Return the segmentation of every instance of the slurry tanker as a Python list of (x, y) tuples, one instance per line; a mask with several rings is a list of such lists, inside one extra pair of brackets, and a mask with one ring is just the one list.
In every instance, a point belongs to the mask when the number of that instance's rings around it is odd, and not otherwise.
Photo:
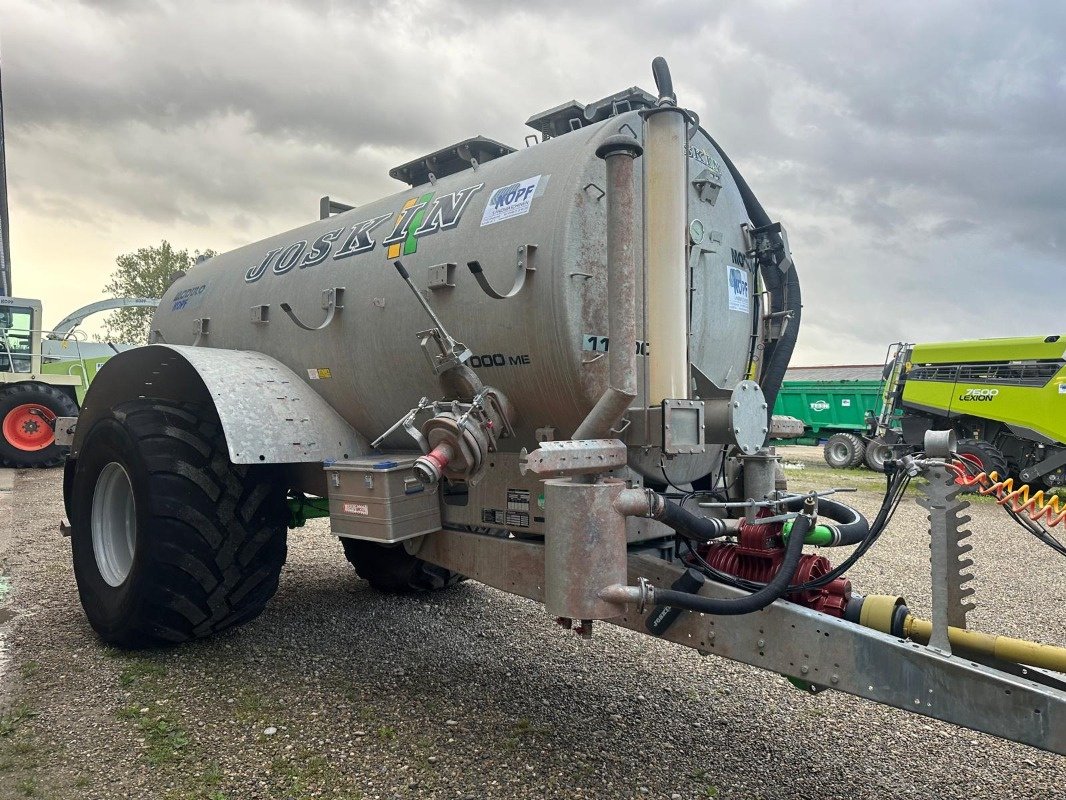
[[(965, 531), (950, 433), (931, 431), (923, 450), (892, 462), (884, 504), (873, 520), (813, 487), (790, 491), (768, 441), (772, 408), (800, 328), (801, 288), (786, 236), (691, 110), (678, 104), (664, 60), (655, 59), (656, 95), (633, 87), (589, 104), (566, 102), (527, 120), (536, 133), (518, 150), (483, 137), (466, 139), (391, 170), (409, 188), (356, 209), (324, 201), (320, 220), (208, 260), (171, 285), (154, 315), (151, 345), (114, 355), (89, 388), (79, 419), (60, 419), (56, 430), (70, 446), (63, 484), (77, 585), (89, 622), (103, 640), (121, 647), (187, 642), (254, 618), (274, 594), (286, 553), (286, 532), (312, 516), (326, 517), (358, 574), (381, 591), (440, 590), (466, 577), (544, 603), (547, 618), (589, 638), (598, 624), (613, 624), (782, 674), (807, 692), (833, 689), (1066, 754), (1066, 690), (1064, 649), (970, 631)], [(845, 573), (879, 538), (912, 477), (922, 475), (931, 523), (932, 619), (918, 619), (895, 594), (861, 594)], [(836, 564), (804, 545), (849, 547)]]

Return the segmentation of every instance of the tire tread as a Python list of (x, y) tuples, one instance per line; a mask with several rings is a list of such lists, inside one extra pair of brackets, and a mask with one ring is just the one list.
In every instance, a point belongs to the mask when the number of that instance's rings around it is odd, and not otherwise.
[(136, 647), (173, 643), (211, 635), (256, 617), (276, 591), (287, 551), (284, 494), (272, 467), (233, 465), (229, 460), (224, 434), (209, 406), (140, 399), (116, 407), (114, 415), (138, 444), (146, 463), (150, 522), (143, 534), (156, 539), (146, 551), (139, 611), (126, 627), (107, 636), (115, 644)]

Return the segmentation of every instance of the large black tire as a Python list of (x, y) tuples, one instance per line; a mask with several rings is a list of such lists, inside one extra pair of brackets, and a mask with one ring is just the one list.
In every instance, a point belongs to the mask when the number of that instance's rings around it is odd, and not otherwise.
[(0, 466), (19, 468), (56, 466), (63, 461), (66, 451), (54, 443), (54, 422), (56, 417), (72, 417), (78, 415), (78, 405), (61, 389), (41, 383), (28, 382), (8, 386), (0, 390)]
[(890, 445), (886, 444), (884, 440), (878, 437), (871, 439), (867, 442), (864, 458), (864, 462), (869, 469), (883, 474), (886, 470), (885, 462), (895, 457), (897, 453)]
[(862, 463), (865, 451), (865, 445), (859, 437), (849, 433), (834, 433), (828, 439), (823, 449), (823, 455), (826, 462), (832, 468), (839, 469), (855, 467)]
[[(965, 461), (968, 472), (972, 474), (983, 472), (987, 474), (995, 471), (1000, 479), (1004, 479), (1008, 475), (1009, 469), (1007, 462), (1001, 451), (990, 443), (982, 440), (964, 439), (957, 442), (956, 453), (960, 460)], [(966, 486), (962, 479), (955, 481), (959, 486), (960, 493), (970, 494), (977, 492), (981, 487), (976, 482)]]
[(93, 425), (68, 476), (74, 570), (81, 601), (92, 628), (107, 642), (122, 647), (147, 647), (205, 637), (258, 616), (275, 592), (286, 556), (286, 496), (275, 467), (234, 465), (229, 460), (225, 437), (212, 407), (155, 400), (137, 400), (118, 406)]
[(402, 544), (385, 545), (342, 537), (341, 540), (347, 560), (352, 564), (359, 576), (365, 579), (375, 589), (385, 592), (421, 592), (445, 589), (465, 579), (462, 575), (432, 564), (409, 554)]

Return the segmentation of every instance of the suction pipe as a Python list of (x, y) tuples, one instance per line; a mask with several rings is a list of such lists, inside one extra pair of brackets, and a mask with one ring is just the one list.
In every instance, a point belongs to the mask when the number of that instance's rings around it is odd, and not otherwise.
[(659, 94), (658, 108), (646, 113), (645, 124), (644, 191), (647, 330), (644, 335), (648, 343), (647, 406), (657, 406), (665, 399), (687, 399), (690, 395), (690, 378), (688, 344), (688, 316), (689, 300), (686, 251), (687, 189), (687, 113), (677, 107), (668, 66), (662, 57), (656, 57), (652, 66)]
[(631, 136), (615, 135), (605, 140), (597, 149), (596, 155), (606, 161), (607, 239), (608, 304), (609, 347), (608, 352), (609, 385), (594, 407), (572, 436), (573, 440), (610, 438), (612, 430), (626, 412), (637, 395), (636, 366), (636, 244), (634, 240), (636, 205), (634, 175), (634, 160), (644, 152), (639, 143)]

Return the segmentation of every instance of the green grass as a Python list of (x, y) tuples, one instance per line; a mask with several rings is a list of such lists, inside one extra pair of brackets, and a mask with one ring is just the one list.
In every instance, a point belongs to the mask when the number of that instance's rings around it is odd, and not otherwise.
[(163, 664), (144, 658), (135, 657), (129, 659), (121, 671), (118, 678), (119, 685), (124, 688), (130, 688), (137, 684), (166, 676), (166, 668)]
[[(821, 464), (792, 460), (786, 454), (783, 463), (785, 475), (788, 480), (790, 491), (801, 491), (831, 487), (853, 487), (864, 490), (883, 491), (885, 486), (885, 479), (883, 475), (866, 469), (834, 469), (825, 464)], [(797, 468), (794, 464), (802, 464), (802, 468)]]
[(137, 724), (145, 738), (147, 750), (146, 755), (150, 763), (157, 766), (174, 763), (180, 760), (189, 743), (189, 739), (185, 730), (179, 725), (163, 716), (152, 719), (143, 719)]
[(204, 768), (201, 777), (202, 784), (206, 787), (216, 787), (221, 784), (223, 775), (221, 768), (217, 763), (211, 763)]
[(122, 708), (116, 712), (116, 716), (120, 719), (127, 720), (137, 719), (141, 716), (140, 708), (142, 707), (137, 704), (133, 704)]
[[(326, 792), (330, 791), (330, 783), (336, 773), (327, 758), (306, 749), (302, 749), (283, 757), (275, 758), (271, 764), (271, 771), (275, 777), (273, 783), (280, 789), (284, 790), (286, 798), (305, 798), (327, 796)], [(362, 795), (351, 794), (349, 790), (342, 796), (356, 798)]]
[(0, 715), (0, 737), (8, 737), (15, 733), (23, 723), (27, 720), (37, 716), (37, 713), (29, 708), (25, 703), (19, 703), (10, 710)]

